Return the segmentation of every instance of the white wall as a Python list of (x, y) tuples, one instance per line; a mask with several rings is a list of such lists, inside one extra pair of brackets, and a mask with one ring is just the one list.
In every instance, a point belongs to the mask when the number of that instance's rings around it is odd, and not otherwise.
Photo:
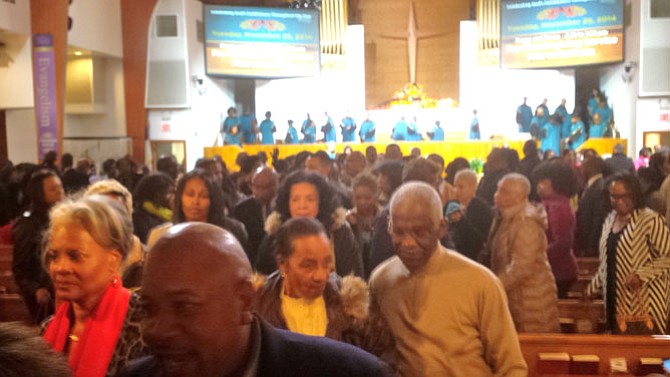
[(7, 48), (14, 61), (7, 67), (0, 67), (0, 108), (7, 109), (33, 107), (34, 105), (32, 68), (32, 46), (28, 35), (22, 36), (17, 35), (10, 43)]
[(4, 30), (9, 32), (29, 35), (31, 30), (30, 21), (30, 2), (27, 0), (18, 0), (13, 3), (4, 1), (0, 1), (0, 30)]
[(73, 25), (68, 35), (68, 44), (73, 46), (98, 52), (109, 56), (122, 57), (122, 51), (121, 14), (119, 0), (75, 0), (69, 7), (69, 14), (73, 21)]
[(30, 108), (28, 109), (15, 109), (6, 111), (8, 149), (8, 158), (15, 163), (26, 162), (37, 163), (37, 144), (36, 127), (34, 109)]

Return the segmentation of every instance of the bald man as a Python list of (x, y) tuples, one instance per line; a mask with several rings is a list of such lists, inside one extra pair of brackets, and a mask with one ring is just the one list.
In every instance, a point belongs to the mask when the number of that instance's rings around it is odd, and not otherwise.
[(529, 203), (530, 183), (526, 177), (516, 172), (504, 176), (498, 184), (498, 188), (494, 196), (495, 207), (497, 212), (488, 241), (489, 253), (491, 257), (491, 269), (501, 281), (509, 299), (509, 305), (516, 329), (520, 332), (560, 332), (559, 316), (557, 302), (557, 289), (547, 255), (547, 239), (545, 233), (547, 221), (546, 212), (542, 206)]
[(391, 234), (395, 256), (384, 261), (372, 274), (370, 281), (372, 299), (371, 310), (378, 310), (387, 321), (396, 341), (399, 360), (398, 366), (402, 376), (527, 376), (527, 369), (507, 305), (504, 291), (498, 279), (486, 268), (440, 245), (439, 239), (444, 229), (441, 200), (435, 188), (423, 182), (410, 182), (401, 186), (391, 197), (389, 230)]
[(184, 223), (172, 227), (153, 246), (145, 265), (143, 280), (142, 299), (145, 316), (142, 322), (143, 333), (153, 355), (139, 360), (128, 369), (127, 376), (183, 377), (272, 376), (389, 376), (386, 364), (358, 348), (324, 338), (308, 337), (273, 328), (251, 312), (254, 293), (251, 280), (252, 270), (247, 257), (234, 236), (221, 228), (205, 223)]
[(463, 255), (475, 261), (480, 261), (480, 255), (483, 254), (484, 248), (490, 229), (493, 218), (491, 207), (479, 198), (475, 196), (478, 182), (476, 173), (469, 169), (464, 169), (456, 173), (454, 181), (454, 196), (455, 200), (447, 204), (445, 214), (450, 223), (449, 229), (450, 235), (454, 243), (456, 250)]
[(244, 224), (248, 234), (248, 244), (247, 253), (250, 261), (255, 261), (260, 243), (266, 234), (264, 227), (265, 220), (272, 211), (272, 203), (277, 194), (278, 180), (277, 175), (273, 169), (268, 167), (260, 167), (254, 173), (252, 177), (251, 184), (252, 196), (240, 202), (234, 208), (232, 216)]

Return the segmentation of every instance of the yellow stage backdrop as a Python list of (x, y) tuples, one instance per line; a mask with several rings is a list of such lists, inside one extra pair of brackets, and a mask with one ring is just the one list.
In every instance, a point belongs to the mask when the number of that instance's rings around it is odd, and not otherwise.
[[(507, 147), (518, 151), (520, 158), (524, 157), (522, 149), (525, 141), (494, 140), (492, 141), (456, 141), (434, 142), (427, 141), (419, 142), (401, 142), (397, 143), (400, 147), (404, 155), (409, 155), (412, 148), (416, 147), (420, 148), (423, 156), (433, 153), (440, 154), (447, 163), (458, 157), (463, 157), (469, 160), (478, 159), (484, 160), (493, 147)], [(207, 147), (204, 151), (204, 156), (210, 158), (219, 155), (231, 171), (237, 170), (235, 159), (239, 152), (244, 151), (251, 155), (264, 150), (270, 157), (274, 148), (279, 149), (279, 158), (285, 158), (303, 151), (315, 152), (321, 150), (328, 151), (328, 145), (321, 143), (316, 144), (306, 144), (286, 145), (282, 144), (272, 145), (266, 145), (252, 144), (254, 145)], [(621, 143), (627, 151), (627, 139), (589, 139), (579, 149), (591, 148), (596, 150), (600, 155), (611, 154), (615, 144)], [(371, 145), (375, 147), (379, 153), (384, 153), (387, 143), (338, 143), (333, 146), (336, 153), (343, 153), (346, 146), (350, 146), (352, 150), (364, 152), (367, 147)]]

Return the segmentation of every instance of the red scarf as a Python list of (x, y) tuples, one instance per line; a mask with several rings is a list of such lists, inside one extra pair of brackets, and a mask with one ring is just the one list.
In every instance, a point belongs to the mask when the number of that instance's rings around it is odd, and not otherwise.
[[(106, 290), (96, 308), (94, 308), (74, 351), (69, 358), (69, 365), (75, 377), (101, 377), (105, 376), (125, 319), (130, 299), (130, 292), (121, 286), (120, 279), (115, 278), (114, 283), (110, 284)], [(44, 338), (57, 352), (63, 352), (67, 342), (71, 327), (70, 314), (71, 302), (63, 302), (58, 306), (54, 318), (49, 324), (44, 334)]]

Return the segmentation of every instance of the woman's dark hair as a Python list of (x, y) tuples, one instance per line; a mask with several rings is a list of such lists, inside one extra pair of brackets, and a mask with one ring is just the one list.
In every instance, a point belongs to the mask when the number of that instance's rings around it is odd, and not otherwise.
[(549, 179), (551, 183), (552, 187), (555, 192), (564, 196), (571, 197), (577, 193), (578, 189), (577, 175), (572, 168), (560, 159), (553, 159), (551, 160), (542, 162), (533, 170), (532, 175), (535, 182), (538, 182), (544, 179)]
[(445, 170), (446, 177), (445, 180), (449, 183), (453, 185), (456, 173), (461, 170), (465, 169), (470, 168), (470, 164), (469, 164), (468, 160), (462, 157), (457, 157), (448, 164)]
[(625, 172), (618, 172), (608, 177), (606, 186), (606, 190), (609, 190), (609, 188), (613, 183), (618, 182), (622, 183), (625, 187), (626, 191), (630, 193), (635, 209), (639, 209), (644, 208), (646, 203), (639, 180), (635, 176)]
[(193, 179), (199, 179), (203, 181), (209, 193), (210, 204), (206, 222), (223, 228), (226, 217), (224, 207), (224, 198), (222, 189), (218, 185), (216, 179), (208, 172), (200, 168), (196, 168), (183, 176), (178, 182), (175, 194), (173, 216), (173, 223), (177, 224), (182, 223), (187, 221), (183, 212), (182, 201), (182, 197), (186, 184)]
[(136, 208), (142, 207), (143, 203), (148, 201), (154, 204), (163, 204), (162, 202), (172, 187), (174, 187), (174, 182), (171, 177), (164, 173), (158, 172), (144, 177), (139, 181), (132, 194), (134, 204)]
[(404, 163), (402, 160), (383, 160), (376, 165), (373, 170), (373, 173), (377, 175), (383, 175), (388, 178), (388, 182), (391, 187), (391, 195), (402, 183), (402, 174)]
[(352, 184), (352, 188), (354, 191), (357, 187), (362, 186), (367, 187), (376, 192), (379, 189), (377, 180), (373, 174), (367, 173), (361, 173), (354, 178)]
[(291, 187), (296, 184), (303, 183), (308, 183), (314, 186), (318, 192), (319, 198), (318, 212), (316, 217), (326, 229), (331, 229), (333, 222), (332, 216), (335, 210), (340, 206), (340, 202), (334, 190), (326, 180), (318, 174), (302, 171), (297, 171), (287, 176), (282, 183), (278, 191), (276, 202), (276, 210), (281, 215), (281, 219), (284, 220), (291, 218), (289, 206)]
[(40, 169), (32, 173), (24, 191), (25, 201), (29, 206), (32, 214), (43, 216), (48, 216), (50, 205), (45, 201), (44, 186), (43, 184), (46, 179), (50, 177), (54, 177), (58, 178), (58, 174), (54, 171), (49, 169)]
[(290, 219), (284, 223), (282, 225), (277, 232), (275, 243), (276, 245), (276, 254), (278, 258), (285, 260), (289, 258), (293, 253), (293, 242), (296, 238), (317, 235), (323, 235), (329, 237), (322, 223), (314, 219), (302, 217)]

